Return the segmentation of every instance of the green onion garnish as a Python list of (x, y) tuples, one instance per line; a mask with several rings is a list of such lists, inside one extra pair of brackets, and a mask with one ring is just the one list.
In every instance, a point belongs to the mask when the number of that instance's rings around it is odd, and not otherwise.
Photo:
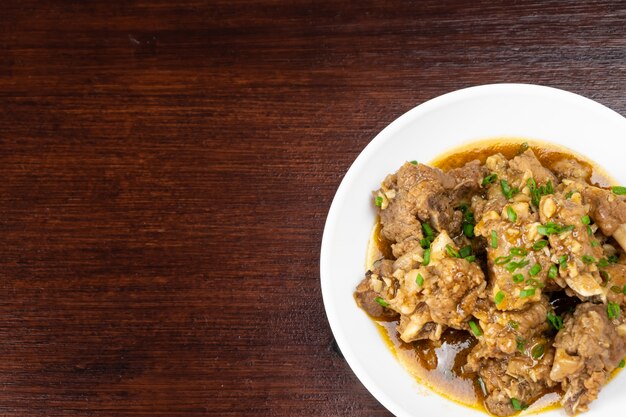
[(469, 238), (473, 238), (474, 236), (474, 225), (469, 223), (465, 223), (463, 226), (463, 234)]
[(482, 185), (483, 187), (490, 184), (495, 182), (496, 181), (498, 177), (496, 173), (492, 173), (486, 176), (485, 176), (482, 182)]
[(494, 298), (495, 304), (497, 304), (501, 303), (504, 298), (505, 298), (505, 294), (501, 291), (498, 291)]
[(419, 286), (423, 286), (424, 283), (424, 279), (422, 275), (418, 273), (416, 277), (416, 282)]
[(625, 364), (626, 366), (626, 362), (623, 358), (618, 365), (618, 368), (624, 368)]
[(547, 223), (537, 227), (538, 233), (545, 236), (552, 234), (558, 234), (574, 230), (574, 225), (564, 226), (551, 222)]
[(376, 197), (375, 201), (375, 205), (379, 207), (381, 207), (383, 202), (383, 198), (379, 196), (377, 197)]
[(433, 240), (434, 236), (434, 232), (432, 228), (428, 223), (424, 222), (423, 224), (422, 222), (422, 228), (425, 236), (431, 240)]
[(538, 264), (534, 264), (529, 271), (529, 275), (531, 276), (535, 276), (538, 275), (542, 268), (540, 264), (536, 263)]
[(517, 399), (515, 398), (511, 398), (511, 403), (514, 410), (519, 411), (523, 410), (523, 409), (527, 408), (526, 406)]
[(506, 265), (505, 269), (510, 272), (512, 272), (519, 268), (522, 268), (530, 263), (529, 262), (528, 260), (522, 260), (524, 261), (516, 262), (511, 262)]
[(383, 307), (388, 307), (389, 305), (384, 299), (380, 297), (376, 297), (375, 300), (377, 303)]
[(472, 247), (468, 245), (469, 246), (465, 246), (458, 251), (460, 252), (458, 252), (461, 258), (466, 258), (472, 254)]
[(526, 249), (518, 247), (513, 247), (515, 248), (511, 248), (510, 253), (514, 256), (526, 256), (528, 252), (527, 251)]
[(543, 344), (539, 344), (534, 347), (533, 348), (531, 352), (532, 357), (537, 360), (543, 357), (545, 349)]
[(553, 279), (555, 279), (556, 278), (558, 274), (558, 270), (557, 266), (553, 264), (553, 265), (550, 266), (548, 273), (548, 278)]
[(428, 249), (430, 247), (431, 243), (430, 239), (424, 238), (420, 240), (420, 244), (423, 249)]
[(423, 255), (423, 260), (422, 264), (425, 266), (429, 265), (430, 261), (431, 249), (429, 248), (427, 249), (425, 249)]
[(620, 308), (619, 304), (615, 303), (609, 302), (607, 306), (607, 313), (608, 317), (610, 320), (618, 318), (620, 314)]
[(418, 162), (415, 160), (413, 160), (409, 162), (412, 163), (410, 164), (417, 165)]
[(507, 215), (509, 219), (512, 223), (514, 223), (516, 222), (518, 217), (516, 211), (510, 206), (508, 207), (507, 208)]
[(548, 245), (548, 241), (544, 240), (537, 240), (533, 245), (533, 250), (537, 251), (542, 249), (546, 247)]
[(469, 321), (469, 325), (473, 334), (478, 337), (479, 336), (480, 336), (483, 334), (481, 329), (477, 323), (475, 321), (471, 320)]
[(509, 321), (507, 325), (513, 329), (517, 329), (519, 327), (519, 323), (515, 321)]
[(619, 256), (617, 255), (612, 255), (607, 258), (607, 259), (609, 263), (613, 263), (614, 264), (618, 262), (619, 258)]
[(497, 257), (494, 261), (495, 264), (498, 265), (502, 265), (507, 263), (512, 259), (512, 255), (505, 256), (503, 256)]
[(521, 274), (516, 274), (512, 276), (512, 278), (515, 283), (520, 283), (524, 281), (524, 276)]
[(583, 255), (581, 259), (585, 264), (589, 264), (596, 263), (597, 261), (595, 257), (587, 255)]
[(531, 288), (529, 289), (525, 289), (521, 291), (520, 292), (520, 298), (525, 298), (533, 296), (535, 293), (535, 288)]
[(591, 227), (592, 226), (587, 225), (586, 228), (587, 232), (589, 236), (593, 236), (593, 231)]
[(562, 269), (566, 269), (567, 265), (568, 257), (568, 255), (562, 255), (558, 258), (558, 262), (560, 266)]
[(590, 217), (587, 215), (586, 215), (581, 218), (581, 222), (585, 225), (589, 225), (591, 222)]
[(496, 248), (498, 248), (498, 239), (497, 234), (495, 230), (492, 230), (491, 233), (491, 247), (495, 249)]
[(573, 197), (574, 191), (569, 191), (565, 196), (565, 197), (567, 200), (571, 199), (572, 195)]
[(562, 329), (563, 327), (563, 321), (561, 316), (553, 314), (552, 312), (548, 312), (547, 317), (548, 322), (558, 331)]
[(611, 287), (610, 290), (615, 293), (618, 294), (622, 293), (622, 288), (615, 285)]
[(626, 195), (626, 187), (622, 186), (613, 186), (611, 189), (614, 194), (619, 195)]
[(511, 199), (512, 198), (514, 194), (513, 190), (506, 179), (501, 179), (500, 184), (501, 184), (501, 188), (504, 195), (507, 199)]
[(451, 257), (458, 258), (460, 258), (460, 255), (458, 251), (450, 245), (448, 243), (446, 246), (446, 250), (447, 254)]
[(600, 245), (599, 241), (595, 240), (594, 239), (591, 243), (591, 246), (594, 247), (598, 247)]

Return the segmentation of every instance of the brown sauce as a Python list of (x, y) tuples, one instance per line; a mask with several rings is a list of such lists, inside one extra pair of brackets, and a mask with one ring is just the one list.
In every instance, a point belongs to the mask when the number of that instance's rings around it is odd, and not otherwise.
[[(423, 341), (406, 343), (401, 340), (396, 330), (397, 321), (377, 321), (381, 333), (389, 346), (403, 366), (420, 382), (439, 394), (455, 402), (489, 413), (484, 406), (485, 395), (476, 375), (464, 372), (463, 368), (468, 354), (477, 342), (476, 338), (468, 332), (449, 329), (443, 334), (441, 342)], [(557, 162), (565, 158), (574, 159), (588, 168), (590, 173), (589, 183), (606, 188), (615, 182), (600, 167), (583, 157), (549, 144), (512, 138), (503, 138), (474, 143), (462, 149), (454, 150), (433, 160), (430, 164), (445, 171), (462, 166), (470, 161), (478, 159), (483, 163), (491, 155), (501, 153), (509, 159), (518, 154), (523, 143), (528, 143), (542, 164), (550, 169)], [(553, 391), (538, 393), (538, 399), (526, 412), (541, 412), (559, 407), (559, 403), (562, 393)], [(372, 236), (380, 252), (388, 259), (393, 259), (390, 242), (386, 241), (380, 234), (380, 223), (377, 218), (376, 228)], [(558, 312), (572, 309), (576, 306), (560, 293), (556, 293), (551, 301)]]

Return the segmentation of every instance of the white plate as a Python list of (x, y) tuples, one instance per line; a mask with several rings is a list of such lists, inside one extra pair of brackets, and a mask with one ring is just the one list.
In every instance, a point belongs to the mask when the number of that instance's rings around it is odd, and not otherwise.
[[(501, 136), (514, 136), (541, 140), (563, 145), (595, 161), (622, 184), (626, 184), (626, 119), (603, 105), (573, 93), (541, 86), (517, 84), (497, 84), (464, 89), (438, 97), (416, 107), (397, 119), (374, 138), (353, 163), (338, 189), (329, 212), (323, 236), (320, 261), (322, 293), (326, 311), (333, 333), (346, 360), (361, 382), (386, 408), (399, 417), (438, 415), (485, 416), (482, 412), (459, 405), (438, 395), (419, 385), (399, 363), (385, 344), (374, 323), (356, 305), (352, 295), (364, 272), (366, 245), (376, 215), (371, 203), (371, 193), (388, 173), (394, 172), (407, 160), (430, 161), (441, 153), (470, 141)], [(622, 373), (604, 388), (585, 416), (621, 415), (626, 402), (618, 387), (626, 382), (626, 373)], [(562, 409), (545, 412), (543, 417), (567, 415)]]

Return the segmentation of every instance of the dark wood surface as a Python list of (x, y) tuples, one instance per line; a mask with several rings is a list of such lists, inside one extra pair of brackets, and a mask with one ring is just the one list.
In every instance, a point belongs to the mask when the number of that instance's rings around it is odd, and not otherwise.
[(626, 115), (626, 3), (613, 1), (587, 2), (391, 2), (190, 1), (1, 1), (0, 20), (0, 416), (386, 416), (390, 414), (361, 386), (334, 346), (321, 299), (318, 266), (320, 242), (327, 211), (340, 180), (362, 148), (388, 123), (420, 102), (458, 88), (493, 82), (521, 82), (551, 85), (586, 95)]

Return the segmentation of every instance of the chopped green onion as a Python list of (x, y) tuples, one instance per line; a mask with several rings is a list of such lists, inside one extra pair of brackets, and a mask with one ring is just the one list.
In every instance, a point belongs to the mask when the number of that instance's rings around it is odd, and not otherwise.
[(469, 262), (472, 263), (470, 262), (475, 262), (476, 258), (476, 256), (472, 255), (465, 257), (464, 259)]
[(379, 207), (381, 207), (383, 202), (383, 198), (379, 196), (377, 197), (376, 197), (375, 201), (375, 205)]
[(523, 142), (520, 146), (519, 151), (518, 149), (518, 154), (521, 154), (525, 152), (525, 151), (529, 149), (529, 145), (528, 142)]
[(586, 215), (581, 218), (581, 222), (585, 225), (589, 225), (591, 222), (590, 217), (587, 215)]
[(519, 323), (516, 321), (512, 321), (512, 320), (508, 322), (508, 326), (512, 328), (513, 329), (517, 329), (519, 327)]
[(465, 246), (458, 251), (460, 252), (458, 252), (461, 258), (466, 258), (472, 254), (472, 247), (468, 245), (469, 246)]
[(514, 223), (516, 222), (518, 217), (516, 211), (510, 206), (508, 207), (507, 208), (507, 215), (509, 219), (512, 223)]
[(594, 247), (598, 247), (600, 245), (599, 241), (595, 240), (594, 239), (591, 243), (591, 246)]
[(458, 251), (450, 245), (448, 243), (446, 246), (446, 250), (447, 254), (451, 257), (458, 258), (460, 258), (460, 255)]
[(537, 276), (541, 270), (542, 268), (540, 264), (538, 263), (536, 264), (534, 264), (529, 271), (529, 275), (532, 276)]
[(511, 262), (506, 265), (505, 269), (510, 272), (512, 272), (519, 268), (522, 268), (530, 263), (529, 262), (528, 260), (523, 260), (525, 261), (515, 262)]
[(542, 235), (558, 234), (574, 230), (574, 225), (564, 226), (551, 222), (546, 223), (537, 227), (538, 233)]
[(592, 226), (587, 225), (586, 228), (587, 232), (589, 236), (593, 236), (593, 231), (591, 227)]
[(533, 348), (531, 352), (533, 359), (537, 360), (543, 357), (545, 349), (543, 344), (539, 344), (534, 347)]
[(557, 266), (553, 264), (553, 265), (550, 266), (548, 273), (548, 278), (553, 279), (555, 279), (556, 278), (558, 274), (558, 270)]
[(492, 230), (491, 233), (491, 247), (495, 249), (496, 248), (498, 248), (498, 239), (497, 234), (495, 230)]
[(475, 321), (471, 320), (470, 319), (469, 324), (470, 328), (473, 334), (478, 337), (479, 336), (480, 336), (483, 334), (481, 329), (480, 327)]
[(571, 199), (572, 195), (573, 197), (574, 191), (569, 191), (565, 196), (565, 197), (567, 200)]
[(501, 189), (504, 195), (507, 199), (511, 199), (514, 195), (514, 191), (509, 184), (507, 180), (503, 179), (502, 178), (500, 182), (501, 186)]
[(552, 184), (551, 180), (549, 180), (546, 185), (545, 191), (546, 189), (546, 194), (553, 194), (554, 192), (553, 184)]
[(626, 366), (626, 361), (623, 359), (619, 362), (618, 367), (619, 368), (624, 368), (625, 364)]
[(521, 291), (520, 292), (520, 298), (525, 298), (533, 296), (535, 293), (535, 288), (531, 288), (529, 289), (525, 289)]
[(537, 280), (533, 278), (528, 278), (530, 279), (526, 280), (526, 284), (536, 288), (537, 287), (544, 287), (544, 285), (540, 282)]
[(618, 262), (619, 260), (619, 256), (617, 255), (612, 255), (607, 258), (607, 259), (609, 263), (613, 263), (614, 264)]
[(505, 257), (503, 256), (497, 257), (494, 261), (495, 264), (498, 265), (502, 265), (509, 262), (512, 258), (512, 255), (509, 255)]
[(377, 303), (383, 307), (388, 307), (389, 305), (384, 299), (380, 297), (376, 297), (375, 300)]
[(422, 275), (418, 273), (416, 277), (416, 282), (419, 286), (423, 286), (424, 283), (424, 279)]
[(474, 225), (467, 223), (463, 225), (463, 233), (469, 238), (473, 238), (474, 236)]
[(410, 164), (417, 165), (418, 162), (415, 160), (413, 160), (409, 162), (412, 163)]
[(567, 265), (568, 257), (568, 255), (561, 255), (558, 259), (559, 264), (562, 269), (566, 269)]
[(563, 327), (563, 321), (561, 316), (553, 314), (552, 312), (548, 312), (547, 315), (547, 319), (550, 324), (558, 331), (562, 329)]
[(618, 294), (622, 293), (622, 288), (615, 285), (611, 287), (610, 290), (615, 293)]
[(490, 184), (495, 182), (496, 181), (498, 177), (496, 173), (492, 173), (486, 176), (485, 176), (482, 182), (482, 185), (483, 187)]
[(626, 187), (622, 186), (614, 186), (611, 188), (613, 193), (617, 195), (626, 195)]
[(513, 410), (517, 411), (521, 411), (526, 408), (522, 402), (521, 404), (517, 398), (511, 398), (511, 405), (513, 406)]
[(528, 178), (527, 180), (527, 184), (528, 188), (532, 191), (536, 189), (537, 189), (537, 185), (536, 181), (532, 178)]
[(526, 249), (518, 247), (513, 247), (515, 248), (511, 248), (510, 253), (514, 256), (526, 256), (528, 252), (527, 251)]
[(596, 258), (592, 256), (587, 255), (583, 255), (581, 259), (586, 264), (591, 264), (597, 262)]
[(430, 247), (431, 243), (430, 239), (424, 238), (420, 240), (420, 244), (423, 249), (428, 249)]
[(428, 223), (424, 222), (423, 224), (422, 222), (422, 228), (424, 232), (424, 235), (431, 240), (435, 239), (434, 238), (434, 232), (432, 228)]
[(548, 241), (544, 240), (537, 240), (533, 245), (533, 250), (537, 251), (542, 249), (546, 247), (548, 245)]
[(505, 297), (505, 295), (502, 291), (498, 291), (494, 298), (495, 303), (498, 304), (502, 302), (502, 301)]
[(619, 304), (615, 303), (609, 302), (607, 306), (607, 313), (608, 317), (610, 320), (618, 318), (620, 314), (620, 308)]
[(519, 351), (522, 353), (524, 353), (525, 348), (525, 344), (526, 342), (522, 337), (518, 336), (516, 339), (517, 349)]
[(524, 276), (521, 274), (516, 274), (512, 276), (512, 278), (515, 283), (520, 283), (524, 281)]
[(422, 264), (425, 266), (429, 265), (430, 261), (431, 249), (429, 248), (427, 249), (425, 249), (423, 255), (423, 260)]
[(626, 295), (626, 284), (625, 284), (622, 291), (623, 294)]
[(609, 262), (608, 259), (604, 258), (603, 258), (599, 260), (597, 264), (598, 267), (605, 267), (609, 266)]

